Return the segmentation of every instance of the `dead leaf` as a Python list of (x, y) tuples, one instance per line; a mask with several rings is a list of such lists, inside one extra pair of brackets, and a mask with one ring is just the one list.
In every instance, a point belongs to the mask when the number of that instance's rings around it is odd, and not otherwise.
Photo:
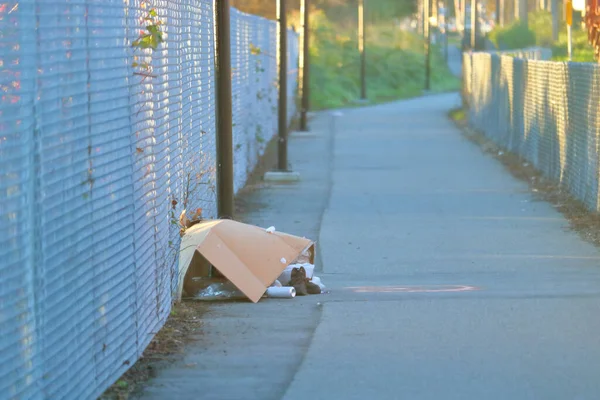
[(183, 210), (181, 214), (180, 215), (179, 220), (181, 227), (187, 227), (188, 222), (189, 224), (189, 219), (188, 219), (186, 214), (186, 210)]

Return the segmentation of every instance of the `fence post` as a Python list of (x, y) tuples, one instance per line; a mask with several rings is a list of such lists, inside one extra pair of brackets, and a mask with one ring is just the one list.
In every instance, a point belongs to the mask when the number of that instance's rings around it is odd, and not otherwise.
[(277, 58), (278, 62), (279, 81), (278, 90), (279, 88), (278, 111), (278, 171), (288, 171), (287, 150), (287, 25), (286, 4), (285, 0), (278, 0), (277, 7), (278, 31), (278, 54)]
[(216, 163), (217, 173), (217, 209), (219, 218), (233, 218), (234, 214), (233, 156), (232, 125), (232, 96), (231, 73), (230, 26), (230, 0), (216, 0), (216, 71), (217, 77), (216, 81), (217, 97), (217, 127), (216, 131), (217, 157)]
[(310, 3), (309, 0), (301, 0), (301, 6), (302, 30), (302, 46), (300, 62), (300, 80), (301, 100), (300, 131), (308, 131), (307, 122), (307, 113), (309, 109), (309, 87), (310, 81), (309, 77), (310, 71), (309, 46), (310, 42), (309, 23), (309, 7)]

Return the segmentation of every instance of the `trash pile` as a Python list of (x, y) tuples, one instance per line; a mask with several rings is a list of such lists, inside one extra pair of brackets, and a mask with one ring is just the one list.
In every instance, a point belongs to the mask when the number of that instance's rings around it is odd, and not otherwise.
[(306, 295), (321, 294), (325, 288), (319, 277), (314, 276), (314, 265), (310, 261), (312, 257), (310, 250), (306, 249), (294, 263), (287, 266), (275, 282), (267, 289), (266, 293), (267, 297), (286, 298), (292, 298), (297, 295), (302, 296)]
[[(321, 294), (325, 287), (319, 278), (314, 275), (315, 245), (310, 239), (302, 238), (276, 231), (273, 226), (265, 229), (231, 220), (213, 220), (199, 222), (186, 230), (181, 242), (179, 264), (179, 277), (176, 297), (178, 301), (184, 298), (199, 300), (234, 300), (249, 299), (256, 304), (262, 297), (280, 298), (292, 298), (298, 296)], [(287, 260), (293, 260), (290, 264)]]

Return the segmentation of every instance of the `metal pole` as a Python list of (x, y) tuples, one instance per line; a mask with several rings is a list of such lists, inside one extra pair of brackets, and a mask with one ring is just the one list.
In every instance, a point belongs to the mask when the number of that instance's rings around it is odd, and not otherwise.
[(277, 58), (279, 70), (279, 91), (278, 114), (278, 171), (288, 171), (287, 150), (287, 61), (287, 24), (286, 5), (285, 0), (279, 0), (277, 4), (278, 32), (278, 56)]
[(444, 57), (446, 64), (448, 61), (448, 29), (449, 9), (447, 3), (446, 5), (444, 13)]
[(229, 0), (217, 0), (215, 9), (216, 15), (216, 69), (217, 111), (216, 131), (217, 159), (217, 210), (219, 218), (234, 218), (233, 155), (232, 128), (232, 97), (231, 74), (230, 33), (230, 5)]
[(424, 36), (423, 15), (423, 0), (417, 0), (418, 4), (417, 17), (417, 31), (418, 35), (420, 35)]
[(310, 0), (302, 0), (301, 5), (301, 16), (303, 24), (302, 35), (302, 47), (300, 55), (300, 76), (301, 104), (300, 127), (300, 131), (308, 131), (307, 122), (307, 113), (309, 109), (309, 86), (310, 82), (309, 75), (310, 68), (309, 57), (309, 10)]
[(359, 0), (358, 17), (359, 43), (359, 50), (361, 57), (361, 99), (364, 100), (367, 98), (366, 79), (366, 37), (365, 4), (365, 0)]
[(475, 51), (476, 46), (477, 20), (477, 0), (471, 0), (471, 51)]
[(468, 0), (459, 0), (460, 4), (460, 8), (461, 12), (460, 17), (461, 15), (460, 21), (461, 19), (462, 29), (463, 35), (464, 35), (466, 27), (466, 1)]
[(552, 36), (553, 42), (554, 42), (558, 41), (559, 35), (559, 13), (558, 4), (559, 4), (558, 0), (551, 0), (551, 5), (550, 3), (551, 8), (552, 18)]
[[(439, 37), (440, 30), (439, 15), (439, 11), (438, 7), (439, 5), (438, 0), (432, 0), (431, 7), (431, 19), (434, 19), (436, 22), (435, 27), (434, 34), (432, 38), (434, 43), (439, 43), (440, 38)], [(431, 26), (430, 28), (430, 35), (431, 33)]]
[(571, 61), (572, 61), (572, 30), (570, 25), (567, 25), (568, 44), (568, 60)]
[(567, 0), (565, 6), (565, 17), (567, 25), (568, 43), (568, 60), (571, 61), (572, 59), (572, 13), (572, 0)]
[(431, 43), (430, 6), (430, 0), (424, 0), (424, 16), (425, 38), (425, 89), (426, 91), (430, 90), (431, 61), (431, 57), (430, 53), (431, 47)]
[(519, 21), (519, 22), (525, 26), (528, 26), (528, 1), (526, 0), (515, 0), (515, 11), (516, 17)]
[(457, 28), (460, 32), (460, 27), (464, 24), (464, 20), (462, 19), (461, 2), (460, 0), (454, 0), (454, 14), (457, 27)]
[[(467, 32), (468, 20), (470, 19), (470, 15), (467, 15), (467, 7), (466, 9), (467, 4), (467, 0), (462, 0), (462, 22), (463, 28), (462, 32), (463, 36), (467, 36)], [(470, 42), (470, 37), (469, 39), (469, 44)]]
[(502, 0), (496, 0), (496, 8), (495, 23), (498, 25), (500, 25), (501, 18), (500, 15), (501, 15), (500, 11), (502, 7)]

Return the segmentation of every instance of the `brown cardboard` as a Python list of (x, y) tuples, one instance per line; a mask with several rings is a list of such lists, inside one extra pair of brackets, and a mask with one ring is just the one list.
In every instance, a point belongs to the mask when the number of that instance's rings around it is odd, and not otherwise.
[(211, 264), (253, 302), (258, 302), (268, 288), (288, 265), (294, 261), (305, 249), (311, 248), (311, 263), (314, 263), (314, 244), (311, 240), (279, 232), (270, 233), (262, 228), (231, 220), (209, 220), (197, 224), (186, 230), (181, 242), (179, 264), (179, 281), (176, 299), (180, 301), (184, 287), (194, 290), (203, 284), (191, 278), (207, 275)]

